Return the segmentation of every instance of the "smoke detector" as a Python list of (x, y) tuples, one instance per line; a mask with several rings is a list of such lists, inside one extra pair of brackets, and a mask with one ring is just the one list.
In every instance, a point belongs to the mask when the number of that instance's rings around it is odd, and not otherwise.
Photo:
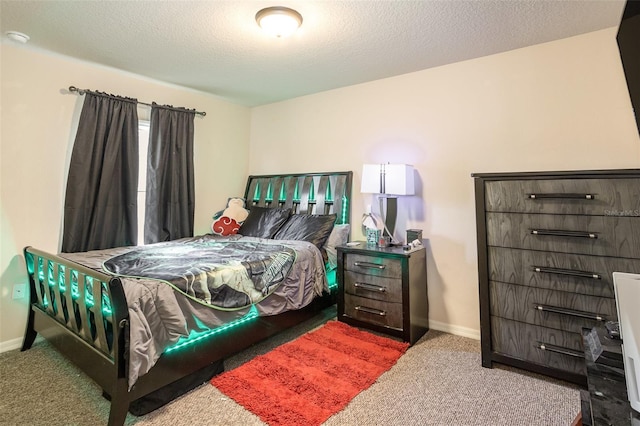
[(7, 31), (6, 33), (5, 31), (5, 36), (9, 39), (16, 42), (24, 44), (28, 42), (31, 38), (29, 36), (23, 33), (16, 31)]

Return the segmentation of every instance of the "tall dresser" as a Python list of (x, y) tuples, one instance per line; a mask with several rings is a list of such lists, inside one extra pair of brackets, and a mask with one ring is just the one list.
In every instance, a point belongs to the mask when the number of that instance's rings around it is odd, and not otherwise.
[(475, 181), (482, 361), (483, 367), (491, 367), (495, 361), (586, 386), (586, 372), (581, 331), (583, 327), (591, 328), (617, 319), (612, 272), (617, 271), (640, 273), (640, 169), (563, 172), (481, 173), (471, 175)]

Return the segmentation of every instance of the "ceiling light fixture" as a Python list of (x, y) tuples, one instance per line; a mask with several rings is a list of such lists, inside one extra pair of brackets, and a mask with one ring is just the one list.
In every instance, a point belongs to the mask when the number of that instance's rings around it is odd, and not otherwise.
[(23, 44), (28, 42), (30, 38), (29, 36), (23, 33), (16, 31), (5, 31), (5, 36), (9, 39), (16, 42), (23, 43)]
[(269, 34), (278, 37), (286, 37), (291, 35), (301, 26), (303, 19), (301, 15), (295, 10), (286, 7), (278, 6), (265, 8), (257, 12), (255, 19), (259, 26)]

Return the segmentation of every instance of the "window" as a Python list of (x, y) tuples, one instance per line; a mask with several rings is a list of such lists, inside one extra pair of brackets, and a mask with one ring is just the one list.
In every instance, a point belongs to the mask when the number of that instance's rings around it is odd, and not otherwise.
[(146, 120), (139, 120), (138, 126), (139, 134), (139, 168), (138, 179), (137, 202), (138, 206), (137, 210), (138, 218), (138, 246), (144, 245), (144, 232), (146, 192), (147, 160), (148, 148), (149, 140), (150, 122)]

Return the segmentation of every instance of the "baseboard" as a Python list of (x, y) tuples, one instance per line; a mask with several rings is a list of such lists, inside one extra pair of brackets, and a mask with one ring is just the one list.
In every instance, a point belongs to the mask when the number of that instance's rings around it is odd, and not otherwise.
[(0, 353), (3, 353), (12, 350), (21, 348), (23, 340), (22, 336), (21, 338), (16, 338), (8, 341), (0, 342)]
[(444, 332), (460, 336), (470, 338), (476, 340), (480, 340), (480, 331), (470, 328), (457, 326), (432, 320), (429, 320), (429, 328), (435, 330)]

